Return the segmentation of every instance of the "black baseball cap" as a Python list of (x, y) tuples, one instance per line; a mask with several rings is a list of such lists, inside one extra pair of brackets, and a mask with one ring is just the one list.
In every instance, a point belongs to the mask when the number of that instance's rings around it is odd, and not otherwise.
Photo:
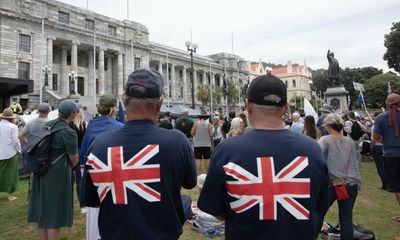
[(286, 86), (282, 80), (275, 76), (270, 74), (266, 74), (268, 75), (263, 75), (253, 79), (247, 91), (247, 99), (251, 102), (259, 105), (276, 106), (283, 107), (287, 102), (287, 91)]
[[(158, 71), (151, 69), (147, 69), (141, 68), (143, 69), (138, 69), (133, 72), (129, 75), (128, 79), (125, 85), (125, 92), (126, 96), (130, 97), (141, 98), (158, 98), (164, 94), (164, 81), (161, 75)], [(136, 86), (140, 86), (140, 88), (134, 87)]]

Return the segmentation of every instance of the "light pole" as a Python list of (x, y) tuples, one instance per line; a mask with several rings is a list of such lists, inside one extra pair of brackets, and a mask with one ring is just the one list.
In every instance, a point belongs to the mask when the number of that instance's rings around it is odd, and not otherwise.
[(49, 65), (45, 65), (43, 69), (42, 67), (42, 70), (45, 75), (45, 81), (44, 85), (45, 87), (49, 86), (48, 76), (51, 72), (51, 68), (49, 67), (47, 66)]
[(195, 104), (194, 87), (194, 76), (193, 59), (193, 53), (196, 53), (196, 50), (198, 46), (196, 43), (191, 43), (190, 41), (186, 41), (185, 44), (186, 48), (187, 46), (187, 51), (191, 52), (190, 53), (191, 59), (191, 81), (192, 87), (191, 91), (192, 95), (192, 109), (195, 109)]
[(69, 78), (69, 85), (70, 95), (74, 95), (76, 94), (75, 91), (75, 82), (77, 79), (78, 75), (74, 71), (70, 71), (72, 72), (68, 74)]

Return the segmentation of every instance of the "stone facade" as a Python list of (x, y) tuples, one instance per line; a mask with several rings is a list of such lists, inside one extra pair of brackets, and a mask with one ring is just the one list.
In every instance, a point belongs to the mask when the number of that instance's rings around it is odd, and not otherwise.
[(283, 81), (284, 81), (287, 87), (287, 93), (288, 101), (295, 97), (304, 97), (310, 100), (311, 98), (311, 89), (310, 82), (312, 77), (310, 69), (307, 66), (305, 62), (304, 65), (292, 65), (290, 61), (286, 65), (282, 67), (272, 68), (272, 74), (278, 77)]
[[(0, 77), (27, 78), (34, 80), (34, 93), (19, 98), (28, 100), (28, 107), (32, 108), (38, 105), (40, 81), (44, 87), (43, 99), (52, 102), (73, 96), (79, 97), (81, 103), (93, 110), (94, 104), (94, 93), (97, 97), (105, 93), (111, 93), (119, 97), (123, 94), (124, 84), (128, 76), (135, 68), (148, 67), (159, 70), (163, 75), (166, 81), (165, 88), (166, 96), (172, 104), (182, 104), (191, 105), (191, 62), (189, 52), (182, 50), (176, 49), (149, 41), (149, 32), (145, 25), (131, 21), (120, 21), (80, 8), (52, 0), (1, 0), (0, 5)], [(209, 56), (194, 55), (194, 87), (196, 92), (199, 85), (203, 84), (221, 86), (224, 75), (233, 80), (239, 85), (246, 79), (249, 74), (246, 61), (238, 56), (232, 54), (220, 53)], [(42, 43), (42, 19), (44, 19), (44, 40)], [(201, 106), (200, 102), (196, 101), (196, 107)]]

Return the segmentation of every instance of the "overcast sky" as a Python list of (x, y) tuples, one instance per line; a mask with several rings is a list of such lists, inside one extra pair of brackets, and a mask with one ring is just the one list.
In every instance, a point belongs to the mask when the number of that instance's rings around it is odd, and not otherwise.
[[(389, 32), (393, 22), (400, 21), (400, 0), (383, 0), (379, 1), (365, 0), (307, 0), (303, 1), (283, 0), (186, 0), (129, 0), (130, 20), (145, 24), (149, 30), (151, 41), (185, 50), (185, 41), (191, 39), (199, 45), (198, 54), (207, 55), (220, 52), (232, 53), (232, 34), (233, 36), (233, 52), (250, 61), (261, 61), (285, 64), (289, 61), (300, 63), (306, 62), (312, 69), (327, 68), (326, 51), (332, 49), (342, 68), (372, 66), (383, 69), (388, 70), (386, 62), (381, 58), (387, 49), (383, 46), (384, 34)], [(98, 13), (121, 20), (127, 19), (127, 0), (88, 0), (89, 8)], [(60, 0), (64, 2), (79, 7), (86, 7), (87, 0)]]

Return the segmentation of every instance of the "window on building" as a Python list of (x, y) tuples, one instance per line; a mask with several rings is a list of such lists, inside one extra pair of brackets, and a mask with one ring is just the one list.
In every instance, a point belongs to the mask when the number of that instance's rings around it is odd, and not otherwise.
[(65, 24), (69, 24), (70, 18), (69, 19), (69, 14), (61, 11), (59, 11), (58, 14), (58, 22)]
[(99, 79), (96, 79), (96, 94), (99, 94)]
[(109, 35), (116, 36), (116, 27), (112, 26), (108, 26), (108, 33)]
[(285, 81), (285, 84), (287, 88), (288, 86), (288, 81)]
[(69, 52), (67, 55), (67, 65), (71, 65), (71, 55)]
[(85, 19), (85, 28), (92, 31), (94, 30), (95, 24), (94, 26), (94, 21), (89, 19)]
[(18, 62), (18, 78), (21, 79), (30, 79), (30, 63), (26, 62)]
[(296, 88), (296, 80), (293, 79), (292, 82), (293, 88)]
[(18, 50), (22, 52), (31, 52), (31, 37), (30, 35), (20, 34), (19, 37), (18, 46)]
[(57, 74), (53, 74), (52, 77), (52, 90), (54, 91), (58, 91), (58, 78)]
[(107, 71), (108, 71), (108, 61), (104, 61), (104, 70)]
[(77, 82), (78, 86), (77, 85), (78, 89), (78, 93), (82, 96), (84, 96), (84, 83), (85, 85), (84, 80), (84, 78), (83, 77), (79, 77), (78, 75), (78, 84)]
[(140, 68), (140, 61), (141, 59), (137, 57), (135, 57), (134, 60), (134, 67), (135, 71), (136, 69)]
[(181, 86), (180, 89), (180, 94), (179, 98), (182, 99), (183, 99), (183, 93), (184, 95), (183, 90), (183, 86)]

